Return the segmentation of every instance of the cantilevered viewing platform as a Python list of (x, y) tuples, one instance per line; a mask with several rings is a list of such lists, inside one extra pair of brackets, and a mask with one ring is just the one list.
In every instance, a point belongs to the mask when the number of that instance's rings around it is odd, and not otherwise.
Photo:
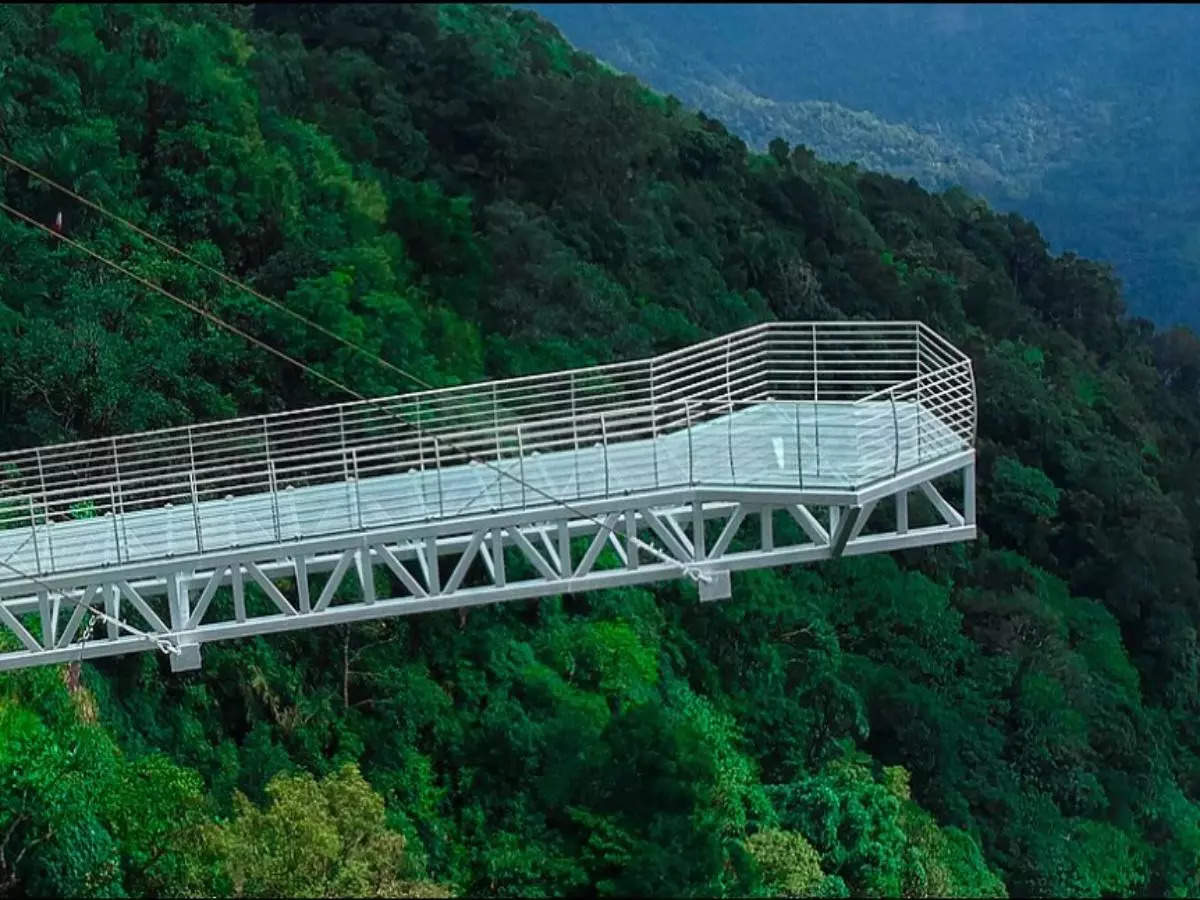
[[(729, 572), (974, 538), (974, 477), (976, 406), (971, 361), (920, 322), (765, 323), (652, 359), (0, 454), (0, 669), (164, 648), (177, 670), (198, 667), (203, 642), (371, 618), (686, 577), (697, 580), (702, 600), (729, 596)], [(910, 527), (908, 499), (915, 491), (935, 524)], [(945, 477), (963, 492), (961, 512), (934, 485)]]

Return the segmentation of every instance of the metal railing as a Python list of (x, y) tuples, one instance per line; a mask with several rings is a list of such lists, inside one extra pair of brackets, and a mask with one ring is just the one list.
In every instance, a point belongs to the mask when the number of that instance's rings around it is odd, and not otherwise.
[(509, 508), (524, 508), (686, 484), (782, 485), (855, 488), (973, 445), (977, 412), (971, 360), (922, 323), (767, 323), (649, 359), (261, 416), (0, 454), (0, 558), (20, 559), (40, 574), (72, 570), (89, 554), (98, 564), (119, 563)]

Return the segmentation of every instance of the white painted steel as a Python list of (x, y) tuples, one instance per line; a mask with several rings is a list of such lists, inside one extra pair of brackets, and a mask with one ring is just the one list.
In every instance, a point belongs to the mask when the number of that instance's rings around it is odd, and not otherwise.
[[(661, 580), (686, 572), (702, 579), (701, 600), (727, 596), (729, 571), (967, 540), (975, 537), (975, 388), (969, 359), (920, 323), (769, 323), (648, 360), (0, 455), (0, 559), (13, 568), (0, 582), (0, 670), (166, 647), (174, 669), (196, 668), (203, 642), (321, 625)], [(961, 472), (962, 513), (935, 488), (934, 480)], [(909, 495), (922, 497), (939, 525), (910, 526)], [(799, 524), (800, 543), (785, 544), (774, 523), (779, 514)], [(881, 534), (878, 507), (894, 499), (894, 518)], [(525, 570), (509, 570), (511, 554), (529, 563)], [(95, 608), (107, 616), (98, 635)]]
[[(218, 499), (53, 524), (51, 537), (43, 527), (0, 532), (0, 557), (19, 570), (38, 574), (39, 562), (52, 561), (57, 573), (240, 547), (263, 546), (284, 541), (505, 510), (548, 506), (547, 497), (573, 502), (693, 484), (777, 486), (793, 489), (850, 489), (966, 448), (962, 438), (927, 411), (923, 417), (911, 400), (862, 406), (838, 401), (735, 403), (719, 403), (722, 415), (706, 417), (710, 404), (698, 404), (692, 412), (699, 421), (692, 429), (658, 437), (625, 439), (629, 419), (614, 413), (607, 444), (593, 440), (579, 449), (501, 457), (494, 461), (502, 471), (521, 478), (523, 484), (476, 463), (370, 476), (384, 450), (362, 455), (353, 446), (347, 450), (347, 481), (297, 486), (276, 473), (275, 488)], [(918, 449), (917, 432), (924, 429), (923, 445)]]
[[(285, 413), (0, 454), (0, 558), (27, 573), (41, 575), (322, 534), (545, 503), (606, 496), (614, 492), (693, 483), (822, 485), (853, 488), (974, 444), (975, 386), (969, 359), (921, 323), (838, 322), (834, 323), (768, 323), (651, 359)], [(772, 467), (773, 441), (781, 441), (785, 465)], [(468, 460), (467, 454), (500, 466), (510, 478)]]

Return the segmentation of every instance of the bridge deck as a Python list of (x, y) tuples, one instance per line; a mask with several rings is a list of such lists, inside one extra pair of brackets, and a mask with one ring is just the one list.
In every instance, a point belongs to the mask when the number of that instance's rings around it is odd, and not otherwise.
[(836, 401), (769, 401), (750, 405), (659, 437), (589, 445), (562, 451), (514, 455), (491, 461), (499, 470), (475, 463), (313, 485), (279, 484), (276, 490), (186, 504), (0, 531), (0, 559), (25, 572), (64, 572), (399, 525), (622, 495), (682, 485), (778, 486), (796, 490), (850, 490), (966, 448), (963, 438), (933, 413), (911, 401), (861, 405)]
[[(730, 597), (730, 572), (975, 539), (975, 388), (970, 359), (922, 323), (767, 323), (652, 358), (327, 406), (0, 453), (0, 670), (162, 648), (176, 671), (199, 667), (203, 643), (340, 623), (690, 577), (698, 581), (701, 601)], [(951, 476), (962, 491), (961, 513), (933, 482)], [(910, 522), (909, 497), (927, 505)]]

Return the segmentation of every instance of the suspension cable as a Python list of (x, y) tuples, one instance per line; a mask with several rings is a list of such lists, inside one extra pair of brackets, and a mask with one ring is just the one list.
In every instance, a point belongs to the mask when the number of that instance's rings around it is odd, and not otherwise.
[[(70, 601), (82, 606), (92, 614), (93, 618), (87, 627), (79, 651), (78, 659), (82, 661), (82, 654), (93, 625), (98, 620), (108, 623), (133, 635), (156, 645), (159, 650), (165, 653), (180, 654), (180, 648), (168, 639), (174, 634), (170, 632), (163, 636), (144, 632), (102, 611), (83, 600), (85, 594), (81, 593), (80, 599)], [(69, 599), (66, 592), (52, 588), (39, 578), (23, 571), (6, 560), (0, 560), (0, 565), (10, 570), (22, 578), (30, 581), (46, 592), (47, 596), (57, 596), (65, 600)], [(42, 639), (47, 643), (46, 650), (55, 649), (49, 645), (49, 635), (43, 634)]]
[(280, 301), (270, 297), (153, 234), (126, 218), (79, 194), (73, 190), (0, 151), (0, 160), (13, 166), (92, 209), (116, 221), (149, 240), (223, 280), (227, 283), (251, 295), (310, 327), (339, 342), (394, 372), (427, 389), (435, 388), (419, 377), (399, 367), (300, 313)]
[[(159, 285), (67, 236), (60, 233), (0, 200), (0, 208), (26, 223), (69, 245), (159, 294), (201, 316), (216, 325), (242, 338), (253, 345), (306, 372), (359, 400), (372, 406), (405, 427), (412, 427), (390, 409), (298, 359), (261, 340), (205, 309), (176, 295)], [(609, 530), (604, 522), (596, 516), (578, 509), (566, 501), (555, 497), (544, 490), (447, 440), (446, 445), (467, 458), (519, 484), (569, 513), (592, 522), (602, 531)], [(711, 577), (696, 566), (684, 563), (634, 535), (630, 541), (663, 562), (679, 568), (682, 574), (696, 582), (710, 581)], [(339, 340), (421, 384), (425, 383), (376, 356), (335, 335)], [(250, 290), (233, 279), (226, 279), (246, 290)], [(0, 158), (9, 159), (0, 153)]]

